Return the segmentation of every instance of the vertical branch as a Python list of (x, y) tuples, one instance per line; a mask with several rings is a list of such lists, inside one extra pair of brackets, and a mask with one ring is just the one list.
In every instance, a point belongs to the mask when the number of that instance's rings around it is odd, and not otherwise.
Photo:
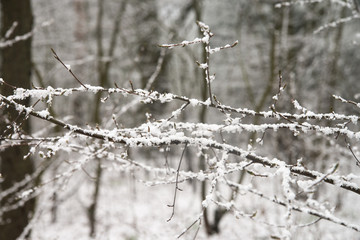
[[(102, 62), (103, 54), (102, 32), (102, 28), (104, 9), (104, 0), (98, 0), (98, 9), (97, 16), (96, 29), (97, 57), (97, 61), (98, 81), (101, 87), (104, 85), (103, 71), (104, 67)], [(94, 190), (93, 194), (92, 201), (88, 209), (88, 215), (90, 227), (89, 237), (94, 237), (96, 234), (96, 211), (98, 203), (100, 183), (102, 172), (101, 163), (101, 159), (95, 158), (97, 163), (96, 170), (96, 178), (94, 186)], [(100, 121), (100, 106), (101, 92), (97, 92), (95, 96), (95, 104), (92, 118), (92, 122), (98, 124)]]
[[(202, 19), (202, 11), (201, 7), (202, 1), (197, 0), (193, 0), (193, 5), (195, 12), (195, 16), (198, 21), (201, 21)], [(207, 97), (207, 87), (205, 71), (202, 71), (202, 79), (204, 79), (203, 83), (200, 88), (201, 92), (201, 100), (206, 101)], [(206, 118), (206, 106), (202, 106), (201, 110), (200, 111), (199, 120), (200, 122), (204, 123)], [(205, 45), (201, 50), (201, 56), (202, 56), (200, 60), (202, 62), (206, 62), (206, 58), (207, 54), (204, 50), (205, 49)], [(199, 33), (202, 34), (201, 30), (199, 28)]]
[[(120, 26), (122, 17), (127, 5), (128, 0), (123, 0), (119, 5), (119, 6), (116, 17), (114, 23), (112, 34), (110, 38), (110, 42), (108, 51), (107, 55), (109, 59), (112, 59), (114, 55), (114, 52), (116, 48), (118, 41), (118, 37), (120, 30)], [(104, 68), (103, 70), (105, 75), (107, 75), (103, 78), (107, 79), (109, 77), (107, 77), (112, 61), (106, 61), (105, 65), (104, 63)]]
[(204, 36), (202, 41), (204, 46), (204, 50), (203, 54), (205, 62), (204, 70), (205, 74), (205, 81), (208, 87), (208, 92), (211, 103), (211, 106), (213, 103), (211, 87), (211, 80), (209, 66), (210, 68), (210, 38), (212, 37), (212, 33), (210, 31), (209, 27), (202, 23), (203, 22), (198, 21), (198, 24), (200, 28), (200, 30), (203, 34)]
[[(334, 90), (337, 84), (339, 73), (339, 63), (341, 52), (341, 43), (343, 32), (343, 24), (340, 24), (336, 29), (336, 31), (334, 41), (334, 47), (332, 60), (330, 66), (330, 71), (329, 69), (330, 74), (329, 76), (330, 80), (329, 83), (330, 91)], [(331, 96), (330, 95), (329, 104), (329, 112), (335, 111), (334, 110), (334, 104), (335, 99)], [(344, 18), (347, 9), (344, 6), (341, 10), (339, 18)]]
[[(201, 21), (202, 19), (202, 6), (203, 1), (197, 0), (193, 0), (193, 7), (195, 11), (195, 14), (196, 20)], [(203, 84), (200, 89), (201, 91), (201, 97), (203, 101), (206, 101), (207, 93), (208, 92), (206, 88), (208, 87), (206, 80), (206, 75), (205, 71), (202, 71), (202, 79), (204, 79)], [(204, 210), (203, 216), (205, 228), (207, 233), (210, 235), (212, 231), (211, 230), (211, 225), (209, 219), (208, 213), (208, 209), (206, 207)], [(205, 123), (207, 110), (206, 112), (206, 106), (202, 106), (200, 111), (199, 120), (200, 123)], [(200, 154), (199, 165), (199, 169), (204, 171), (206, 167), (204, 154)], [(201, 195), (202, 201), (204, 201), (206, 197), (206, 181), (202, 181), (201, 184)], [(204, 43), (201, 43), (205, 46), (201, 49), (201, 53), (202, 57), (200, 60), (202, 62), (206, 62), (207, 56), (207, 52), (206, 54), (205, 47), (206, 47)], [(202, 34), (202, 32), (200, 28), (198, 33)]]
[(180, 172), (180, 169), (183, 157), (187, 147), (187, 144), (185, 144), (184, 149), (181, 156), (177, 170), (176, 174), (175, 189), (173, 203), (170, 205), (167, 206), (172, 208), (172, 213), (170, 217), (167, 221), (169, 222), (172, 218), (174, 215), (175, 211), (175, 207), (177, 192), (177, 190), (182, 191), (178, 186), (179, 183), (178, 180)]
[[(275, 78), (274, 78), (276, 71), (275, 72), (276, 62), (276, 43), (277, 39), (276, 36), (276, 32), (278, 28), (277, 23), (274, 23), (275, 27), (273, 31), (274, 32), (269, 33), (271, 34), (271, 38), (269, 54), (269, 66), (270, 64), (268, 79), (266, 87), (259, 101), (256, 105), (255, 107), (255, 111), (258, 112), (265, 106), (266, 101), (271, 95), (274, 84), (274, 82)], [(254, 119), (253, 124), (258, 124), (260, 119), (259, 116), (255, 116)], [(251, 133), (250, 138), (251, 140), (255, 140), (256, 132), (252, 132), (254, 133)]]
[(255, 111), (260, 111), (265, 105), (266, 101), (269, 97), (271, 95), (274, 84), (274, 82), (275, 78), (274, 78), (276, 71), (275, 72), (276, 62), (276, 37), (277, 33), (275, 32), (277, 30), (274, 30), (271, 34), (271, 39), (269, 55), (269, 63), (270, 63), (268, 79), (266, 87), (260, 99), (255, 108)]
[(88, 213), (90, 226), (90, 237), (95, 237), (96, 233), (96, 211), (98, 203), (100, 186), (102, 173), (101, 160), (102, 159), (96, 158), (97, 164), (96, 176), (94, 193), (93, 194), (93, 201), (89, 207), (88, 209)]
[[(104, 54), (102, 38), (103, 38), (102, 34), (102, 30), (104, 6), (104, 1), (102, 0), (98, 0), (98, 10), (97, 14), (96, 33), (97, 57), (97, 61), (98, 81), (99, 86), (103, 86), (105, 82), (105, 80), (103, 76), (104, 64), (103, 66), (102, 59)], [(98, 92), (95, 96), (95, 105), (92, 120), (95, 123), (99, 123), (100, 119), (99, 118), (99, 109), (101, 96), (101, 92)]]
[[(111, 61), (103, 62), (104, 52), (105, 52), (103, 44), (103, 32), (102, 34), (104, 11), (104, 0), (98, 0), (98, 8), (96, 29), (97, 55), (97, 60), (98, 82), (99, 86), (105, 87), (108, 82), (109, 71), (111, 65)], [(93, 201), (88, 210), (89, 215), (90, 227), (90, 236), (94, 237), (96, 233), (96, 209), (98, 201), (101, 178), (102, 174), (101, 159), (96, 158), (97, 163), (96, 172), (96, 176), (95, 187), (93, 195)], [(107, 57), (111, 59), (113, 57), (117, 43), (117, 37), (119, 33), (120, 29), (121, 18), (126, 7), (127, 0), (120, 2), (116, 18), (115, 17), (113, 29), (110, 39), (110, 42), (108, 50), (108, 55)], [(100, 107), (102, 92), (98, 91), (95, 96), (95, 106), (92, 119), (93, 123), (97, 124), (101, 124), (100, 111)]]
[[(86, 2), (82, 0), (73, 0), (73, 6), (76, 16), (74, 32), (73, 34), (78, 46), (75, 51), (75, 59), (82, 59), (86, 57), (87, 53), (86, 47), (87, 43), (87, 33), (89, 32), (88, 25), (88, 17), (87, 13)], [(84, 117), (88, 115), (85, 109), (87, 108), (85, 101), (83, 100), (83, 96), (77, 95), (73, 102), (73, 112), (75, 123), (80, 124)], [(77, 65), (77, 71), (80, 76), (84, 77), (86, 66), (82, 65)]]

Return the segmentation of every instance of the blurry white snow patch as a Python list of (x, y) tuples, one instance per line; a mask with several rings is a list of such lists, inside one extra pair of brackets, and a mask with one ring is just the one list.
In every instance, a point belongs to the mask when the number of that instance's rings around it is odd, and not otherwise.
[(71, 69), (71, 65), (69, 64), (65, 64), (66, 67), (69, 72)]

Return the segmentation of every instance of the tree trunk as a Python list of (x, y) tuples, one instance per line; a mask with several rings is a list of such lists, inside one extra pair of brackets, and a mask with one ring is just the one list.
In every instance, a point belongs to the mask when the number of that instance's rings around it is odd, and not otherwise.
[[(10, 46), (1, 50), (1, 77), (7, 82), (17, 87), (30, 88), (31, 64), (31, 37), (26, 40), (17, 42)], [(25, 160), (23, 158), (29, 148), (26, 146), (8, 148), (0, 152), (0, 170), (3, 178), (1, 184), (1, 192), (11, 187), (17, 182), (22, 180), (34, 171), (33, 161), (29, 158)], [(1, 0), (1, 37), (4, 37), (6, 32), (15, 22), (19, 23), (8, 39), (12, 39), (16, 36), (32, 31), (33, 19), (30, 0), (15, 0), (11, 1), (5, 0)], [(13, 210), (4, 212), (1, 217), (0, 226), (0, 239), (12, 240), (17, 238), (28, 224), (35, 207), (35, 199), (31, 199), (24, 204)], [(6, 137), (13, 133), (15, 129), (6, 129), (5, 118), (12, 122), (16, 121), (21, 122), (23, 130), (28, 133), (30, 130), (29, 120), (22, 121), (23, 117), (19, 117), (15, 111), (10, 109), (3, 109), (0, 119), (1, 138)], [(1, 208), (8, 205), (16, 203), (15, 196), (11, 194), (1, 199), (0, 204)], [(12, 94), (12, 89), (7, 86), (1, 86), (1, 93), (4, 95)], [(21, 103), (25, 104), (29, 104), (29, 99)]]

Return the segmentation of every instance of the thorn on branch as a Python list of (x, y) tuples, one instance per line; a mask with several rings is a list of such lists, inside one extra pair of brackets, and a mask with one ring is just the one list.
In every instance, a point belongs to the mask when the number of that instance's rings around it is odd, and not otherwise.
[(131, 80), (129, 80), (130, 85), (133, 93), (134, 92), (135, 92), (133, 84)]
[(31, 87), (34, 89), (43, 89), (40, 87), (36, 87), (32, 81), (31, 83)]
[(218, 105), (221, 105), (220, 101), (217, 99), (216, 95), (213, 95), (213, 97), (215, 101)]
[(117, 122), (116, 119), (116, 117), (114, 113), (112, 116), (112, 119), (117, 129), (120, 129), (120, 127)]

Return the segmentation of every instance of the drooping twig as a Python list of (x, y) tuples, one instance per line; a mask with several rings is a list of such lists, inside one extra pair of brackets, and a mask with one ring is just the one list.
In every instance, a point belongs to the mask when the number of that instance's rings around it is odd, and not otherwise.
[(172, 208), (172, 213), (170, 217), (167, 221), (168, 223), (171, 220), (174, 215), (175, 211), (176, 198), (177, 194), (177, 190), (182, 191), (178, 186), (178, 181), (180, 169), (183, 157), (187, 147), (187, 144), (185, 144), (181, 157), (179, 163), (177, 170), (176, 177), (175, 189), (174, 194), (173, 203), (170, 205), (167, 206)]

